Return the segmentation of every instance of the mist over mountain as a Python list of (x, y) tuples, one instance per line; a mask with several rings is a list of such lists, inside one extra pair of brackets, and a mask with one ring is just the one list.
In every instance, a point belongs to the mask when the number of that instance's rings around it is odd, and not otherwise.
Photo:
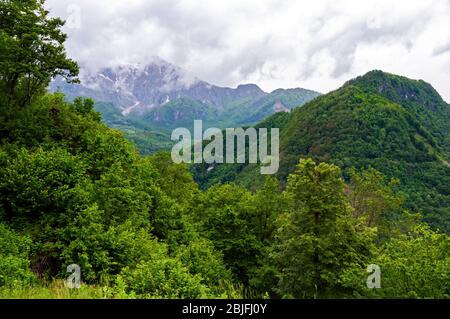
[(129, 64), (107, 67), (94, 72), (84, 70), (80, 78), (82, 84), (68, 84), (61, 78), (55, 79), (50, 86), (50, 91), (64, 93), (68, 99), (73, 99), (78, 96), (89, 97), (100, 103), (109, 103), (112, 110), (106, 110), (103, 104), (101, 108), (102, 114), (106, 111), (105, 122), (112, 122), (107, 113), (114, 111), (116, 120), (119, 112), (124, 118), (130, 118), (150, 127), (156, 127), (164, 129), (172, 129), (195, 119), (201, 119), (212, 125), (223, 127), (227, 125), (248, 125), (253, 124), (274, 113), (282, 111), (289, 111), (294, 107), (299, 106), (318, 96), (317, 92), (299, 88), (286, 90), (280, 89), (268, 94), (254, 84), (243, 84), (233, 88), (221, 87), (213, 85), (189, 75), (186, 71), (159, 58), (155, 57), (146, 65), (137, 64), (133, 65)]

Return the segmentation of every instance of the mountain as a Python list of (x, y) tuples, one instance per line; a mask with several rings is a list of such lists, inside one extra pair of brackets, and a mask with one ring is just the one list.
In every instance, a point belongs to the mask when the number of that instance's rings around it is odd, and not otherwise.
[(248, 126), (254, 124), (275, 113), (282, 112), (289, 112), (294, 108), (303, 105), (320, 95), (317, 92), (300, 88), (296, 88), (294, 89), (278, 89), (270, 93), (265, 95), (251, 103), (245, 103), (236, 105), (227, 109), (224, 113), (223, 118), (227, 120), (226, 124), (232, 127), (239, 126)]
[(95, 72), (84, 70), (81, 77), (81, 84), (67, 84), (64, 80), (59, 78), (52, 82), (50, 90), (63, 92), (70, 98), (81, 96), (91, 97), (96, 101), (109, 102), (119, 109), (123, 115), (127, 116), (131, 113), (142, 114), (150, 109), (164, 105), (180, 98), (185, 98), (201, 102), (220, 110), (225, 104), (237, 99), (250, 97), (257, 98), (265, 94), (257, 85), (242, 85), (235, 89), (214, 86), (189, 75), (182, 69), (158, 58), (153, 58), (148, 65), (134, 64), (121, 65), (101, 69)]
[[(99, 103), (104, 103), (99, 109), (105, 114), (105, 121), (109, 124), (113, 123), (109, 116), (114, 112), (114, 121), (119, 119), (123, 122), (129, 121), (140, 124), (152, 129), (169, 130), (192, 123), (194, 119), (203, 119), (208, 125), (218, 127), (248, 125), (254, 124), (275, 112), (288, 111), (317, 97), (319, 93), (310, 90), (300, 89), (277, 90), (271, 93), (266, 93), (254, 84), (245, 84), (232, 88), (215, 86), (191, 76), (182, 69), (156, 57), (146, 65), (121, 65), (114, 67), (105, 68), (95, 72), (83, 72), (81, 78), (81, 84), (66, 84), (63, 79), (55, 79), (50, 86), (50, 92), (63, 92), (70, 101), (78, 96), (90, 97)], [(105, 103), (115, 110), (105, 110)]]
[[(428, 83), (378, 71), (372, 71), (363, 76), (353, 79), (337, 90), (319, 97), (288, 114), (277, 114), (266, 119), (255, 127), (277, 127), (281, 128), (280, 141), (280, 168), (277, 176), (283, 183), (293, 170), (300, 157), (311, 157), (318, 161), (330, 162), (339, 165), (346, 173), (350, 167), (362, 168), (373, 167), (389, 177), (398, 178), (407, 197), (408, 206), (412, 211), (422, 212), (429, 223), (450, 233), (450, 151), (448, 147), (450, 115), (450, 107)], [(256, 165), (197, 165), (192, 168), (197, 181), (204, 187), (220, 182), (234, 182), (253, 188), (261, 184), (263, 178)]]
[(402, 106), (410, 112), (431, 134), (437, 143), (448, 152), (450, 152), (450, 110), (449, 106), (429, 83), (421, 80), (411, 80), (405, 77), (382, 72), (382, 71), (375, 70), (348, 82), (347, 85), (352, 85), (357, 87), (364, 92), (369, 93), (378, 94)]

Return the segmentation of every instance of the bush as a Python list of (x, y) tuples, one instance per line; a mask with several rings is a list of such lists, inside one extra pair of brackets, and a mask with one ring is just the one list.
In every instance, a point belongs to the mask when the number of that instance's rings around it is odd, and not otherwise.
[(121, 276), (126, 287), (127, 293), (135, 293), (138, 297), (145, 298), (159, 298), (184, 299), (205, 298), (209, 296), (210, 292), (208, 288), (202, 283), (203, 278), (199, 275), (191, 275), (186, 267), (177, 259), (168, 257), (163, 255), (156, 255), (148, 261), (140, 262), (135, 269), (128, 268), (123, 271)]
[(448, 236), (431, 231), (428, 226), (418, 225), (408, 234), (392, 240), (379, 247), (376, 255), (370, 262), (379, 266), (381, 271), (381, 289), (368, 289), (365, 285), (368, 274), (364, 269), (354, 269), (346, 274), (345, 279), (347, 285), (355, 287), (355, 295), (360, 297), (381, 298), (450, 298), (450, 253), (450, 240)]
[(31, 242), (30, 238), (25, 236), (20, 236), (14, 233), (1, 223), (0, 225), (0, 287), (12, 288), (13, 287), (28, 285), (34, 282), (36, 278), (33, 273), (29, 270), (29, 262), (28, 255), (30, 250)]
[(213, 243), (206, 239), (200, 238), (189, 243), (189, 245), (183, 246), (179, 246), (177, 250), (177, 256), (192, 274), (200, 274), (204, 278), (202, 282), (212, 288), (217, 287), (224, 282), (230, 282), (232, 278), (231, 272), (224, 266), (222, 254), (214, 250)]

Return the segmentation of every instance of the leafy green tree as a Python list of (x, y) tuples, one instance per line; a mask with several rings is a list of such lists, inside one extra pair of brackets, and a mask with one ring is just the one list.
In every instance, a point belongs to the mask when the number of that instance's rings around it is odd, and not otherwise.
[[(375, 72), (288, 114), (278, 114), (259, 125), (283, 128), (281, 178), (294, 169), (283, 194), (276, 179), (253, 178), (257, 165), (216, 166), (210, 181), (228, 181), (240, 177), (242, 185), (252, 185), (251, 190), (232, 184), (217, 185), (202, 193), (185, 165), (173, 164), (167, 152), (141, 158), (121, 132), (105, 127), (91, 99), (78, 98), (69, 103), (62, 94), (45, 94), (45, 87), (54, 76), (63, 76), (69, 81), (77, 81), (78, 66), (64, 52), (65, 35), (60, 31), (64, 21), (49, 16), (42, 0), (0, 0), (0, 181), (0, 288), (4, 291), (67, 276), (65, 266), (75, 263), (81, 265), (83, 284), (100, 285), (117, 296), (145, 298), (185, 298), (263, 296), (305, 298), (367, 297), (380, 298), (450, 298), (449, 237), (418, 223), (417, 216), (406, 211), (395, 179), (387, 179), (374, 169), (344, 171), (350, 175), (349, 184), (345, 185), (338, 167), (305, 159), (295, 166), (299, 156), (309, 156), (345, 167), (375, 167), (388, 176), (396, 176), (409, 187), (406, 199), (413, 211), (424, 210), (429, 223), (447, 230), (448, 193), (447, 144), (440, 141), (448, 131), (448, 106), (429, 85)], [(372, 263), (381, 266), (382, 289), (366, 288), (367, 265)], [(405, 101), (403, 97), (412, 95), (417, 99)], [(387, 91), (379, 92), (380, 83)]]
[(270, 177), (266, 179), (262, 188), (256, 191), (252, 198), (252, 214), (249, 220), (255, 235), (262, 244), (262, 248), (257, 256), (256, 265), (248, 270), (249, 274), (249, 286), (253, 293), (262, 298), (267, 293), (273, 294), (273, 290), (277, 283), (276, 272), (269, 257), (270, 249), (273, 244), (276, 227), (276, 219), (283, 211), (285, 202), (282, 194), (279, 189), (279, 184), (275, 178)]
[(398, 211), (400, 206), (402, 205), (403, 199), (394, 193), (393, 188), (400, 182), (396, 179), (392, 179), (387, 184), (385, 181), (385, 177), (379, 172), (373, 169), (364, 170), (359, 175), (355, 169), (350, 169), (350, 175), (351, 179), (350, 184), (349, 195), (350, 203), (354, 209), (353, 215), (356, 217), (364, 217), (368, 226), (373, 226), (381, 224), (381, 219), (386, 219), (388, 214), (394, 214)]
[(344, 194), (344, 182), (338, 167), (324, 163), (317, 165), (310, 159), (300, 161), (294, 174), (289, 176), (286, 194), (286, 199), (289, 206), (288, 211), (279, 218), (275, 245), (272, 252), (279, 279), (277, 290), (278, 294), (283, 297), (306, 298), (325, 298), (346, 296), (349, 292), (341, 283), (341, 276), (347, 269), (363, 265), (371, 255), (373, 235), (373, 231), (362, 226), (360, 221), (351, 218), (352, 211)]
[(251, 220), (254, 216), (254, 212), (251, 199), (251, 194), (243, 188), (230, 184), (224, 184), (226, 185), (214, 186), (200, 196), (198, 205), (196, 207), (196, 215), (197, 221), (200, 225), (201, 232), (214, 243), (215, 248), (223, 253), (225, 264), (232, 270), (235, 277), (244, 282), (248, 282), (248, 274), (249, 270), (256, 266), (257, 259), (261, 252), (263, 244), (258, 238), (252, 225)]
[(81, 115), (81, 116), (89, 118), (95, 122), (96, 122), (100, 123), (102, 118), (100, 113), (96, 111), (95, 110), (94, 105), (95, 103), (93, 99), (87, 98), (86, 99), (79, 97), (77, 97), (73, 102), (73, 106), (75, 113)]
[(195, 236), (195, 234), (198, 230), (195, 224), (194, 204), (199, 192), (197, 184), (193, 181), (192, 177), (185, 164), (177, 164), (173, 163), (169, 153), (160, 152), (152, 156), (146, 157), (140, 161), (141, 171), (144, 173), (149, 170), (144, 167), (150, 166), (154, 169), (155, 173), (154, 179), (156, 187), (151, 195), (153, 199), (154, 208), (150, 217), (152, 222), (153, 228), (152, 232), (158, 237), (166, 241), (169, 245), (171, 251), (173, 252), (176, 245), (187, 245)]
[[(93, 199), (102, 211), (102, 223), (105, 225), (115, 225), (120, 224), (126, 221), (130, 221), (136, 227), (142, 227), (150, 231), (151, 225), (150, 214), (154, 209), (152, 199), (155, 192), (155, 186), (151, 187), (152, 181), (154, 184), (154, 177), (146, 181), (141, 179), (149, 176), (154, 169), (149, 166), (145, 167), (150, 171), (146, 176), (136, 174), (138, 171), (131, 168), (123, 168), (119, 163), (112, 165), (108, 171), (101, 175), (100, 179), (94, 182)], [(144, 189), (143, 183), (147, 183), (147, 189)]]
[(368, 274), (365, 268), (355, 268), (350, 270), (343, 276), (345, 284), (353, 288), (355, 297), (370, 298), (450, 298), (450, 236), (430, 230), (429, 226), (423, 224), (415, 226), (409, 233), (395, 238), (379, 246), (371, 259), (371, 263), (380, 266), (381, 287), (376, 289), (368, 289), (365, 284)]
[(78, 69), (77, 64), (66, 56), (64, 45), (67, 37), (60, 29), (65, 24), (61, 19), (50, 17), (48, 12), (44, 7), (44, 0), (2, 0), (0, 4), (0, 84), (1, 92), (8, 95), (11, 100), (18, 101), (21, 106), (29, 104), (34, 96), (43, 92), (51, 79), (56, 76), (62, 76), (72, 82), (77, 81)]
[(267, 281), (260, 278), (264, 275), (259, 274), (259, 270), (265, 263), (266, 249), (273, 240), (274, 222), (282, 204), (278, 183), (274, 178), (268, 178), (263, 188), (254, 193), (248, 191), (241, 187), (231, 184), (227, 184), (214, 186), (199, 196), (195, 209), (196, 222), (200, 225), (200, 232), (212, 241), (216, 249), (223, 253), (225, 265), (232, 270), (234, 277), (246, 285), (251, 282), (252, 294), (265, 290)]
[(75, 190), (86, 178), (86, 164), (79, 158), (70, 154), (66, 150), (58, 148), (47, 151), (41, 148), (31, 151), (21, 147), (11, 155), (0, 169), (0, 192), (3, 205), (5, 220), (16, 225), (23, 227), (32, 223), (38, 223), (43, 220), (50, 221), (61, 221), (69, 205), (74, 198)]
[(275, 221), (278, 214), (283, 210), (283, 199), (278, 181), (272, 177), (267, 177), (263, 186), (254, 193), (251, 200), (252, 214), (249, 221), (252, 226), (253, 232), (261, 242), (267, 243), (272, 241), (275, 228)]
[(62, 262), (61, 268), (64, 270), (67, 265), (74, 263), (79, 264), (83, 272), (83, 280), (91, 283), (112, 281), (113, 276), (117, 275), (126, 267), (134, 267), (140, 262), (148, 260), (153, 252), (159, 245), (156, 239), (149, 234), (148, 230), (143, 227), (136, 227), (133, 223), (132, 217), (128, 220), (112, 225), (109, 223), (105, 223), (105, 217), (104, 212), (95, 205), (83, 211), (79, 212), (72, 222), (67, 226), (58, 230), (57, 235), (58, 241), (54, 246), (63, 248), (59, 256)]
[(377, 227), (378, 240), (386, 240), (408, 231), (421, 220), (420, 214), (413, 214), (404, 208), (405, 198), (405, 194), (397, 190), (400, 184), (399, 180), (394, 178), (387, 180), (385, 176), (378, 171), (372, 168), (358, 172), (353, 168), (349, 170), (350, 180), (346, 192), (353, 210), (353, 216), (356, 218), (363, 218), (368, 227)]

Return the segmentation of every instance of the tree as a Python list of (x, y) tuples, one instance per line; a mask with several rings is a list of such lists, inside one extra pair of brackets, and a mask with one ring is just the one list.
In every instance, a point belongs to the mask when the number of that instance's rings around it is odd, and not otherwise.
[(253, 209), (252, 215), (249, 221), (251, 222), (253, 231), (257, 237), (262, 243), (272, 241), (275, 224), (276, 215), (282, 210), (283, 200), (279, 187), (280, 188), (278, 181), (272, 177), (267, 177), (262, 187), (258, 190), (255, 193), (252, 197), (252, 202), (251, 206)]
[(344, 277), (344, 282), (355, 289), (355, 296), (366, 298), (450, 298), (450, 237), (433, 231), (426, 224), (420, 224), (413, 227), (410, 232), (393, 239), (378, 247), (371, 261), (380, 267), (381, 288), (377, 289), (368, 289), (365, 284), (367, 273), (365, 268), (350, 270)]
[(385, 240), (407, 231), (420, 219), (420, 214), (412, 214), (404, 209), (405, 196), (396, 190), (397, 185), (399, 185), (399, 180), (394, 178), (387, 181), (385, 176), (378, 171), (372, 168), (358, 172), (353, 168), (349, 170), (350, 178), (350, 182), (346, 191), (349, 200), (354, 210), (352, 215), (356, 218), (362, 218), (368, 227), (377, 227), (378, 233), (378, 239)]
[(349, 196), (350, 202), (354, 210), (353, 216), (358, 217), (365, 216), (368, 226), (373, 226), (379, 224), (381, 219), (391, 212), (397, 211), (402, 204), (402, 198), (393, 193), (393, 187), (399, 183), (397, 179), (392, 179), (389, 183), (385, 183), (385, 177), (379, 172), (373, 169), (369, 169), (357, 174), (355, 170), (351, 168), (350, 173), (351, 179)]
[(8, 157), (0, 168), (0, 195), (4, 210), (3, 218), (11, 224), (24, 226), (44, 221), (60, 222), (69, 210), (69, 205), (74, 202), (76, 191), (84, 182), (86, 178), (86, 165), (79, 158), (68, 153), (65, 149), (57, 148), (46, 150), (39, 148), (33, 151), (21, 147)]
[(282, 297), (311, 298), (341, 297), (351, 292), (341, 284), (341, 276), (346, 269), (363, 265), (371, 254), (374, 231), (362, 225), (359, 220), (351, 218), (351, 209), (344, 193), (344, 184), (339, 167), (323, 163), (317, 165), (310, 159), (300, 161), (294, 174), (289, 176), (287, 188), (285, 194), (288, 207), (287, 212), (279, 217), (275, 243), (272, 253), (279, 279), (277, 291)]
[(28, 105), (33, 97), (46, 88), (50, 80), (56, 76), (61, 76), (70, 82), (77, 82), (77, 76), (79, 71), (77, 63), (67, 57), (64, 46), (67, 36), (60, 30), (64, 23), (60, 18), (49, 18), (49, 13), (44, 7), (44, 0), (1, 0), (0, 5), (0, 87), (2, 92), (7, 94), (10, 100), (18, 102), (20, 106)]
[(258, 258), (260, 258), (263, 244), (258, 237), (258, 233), (253, 222), (254, 214), (254, 209), (252, 201), (251, 193), (241, 187), (231, 184), (212, 186), (210, 189), (199, 196), (199, 202), (196, 208), (196, 220), (200, 225), (201, 232), (214, 243), (214, 247), (223, 253), (225, 263), (232, 271), (236, 278), (245, 283), (248, 281), (249, 271), (256, 266)]

